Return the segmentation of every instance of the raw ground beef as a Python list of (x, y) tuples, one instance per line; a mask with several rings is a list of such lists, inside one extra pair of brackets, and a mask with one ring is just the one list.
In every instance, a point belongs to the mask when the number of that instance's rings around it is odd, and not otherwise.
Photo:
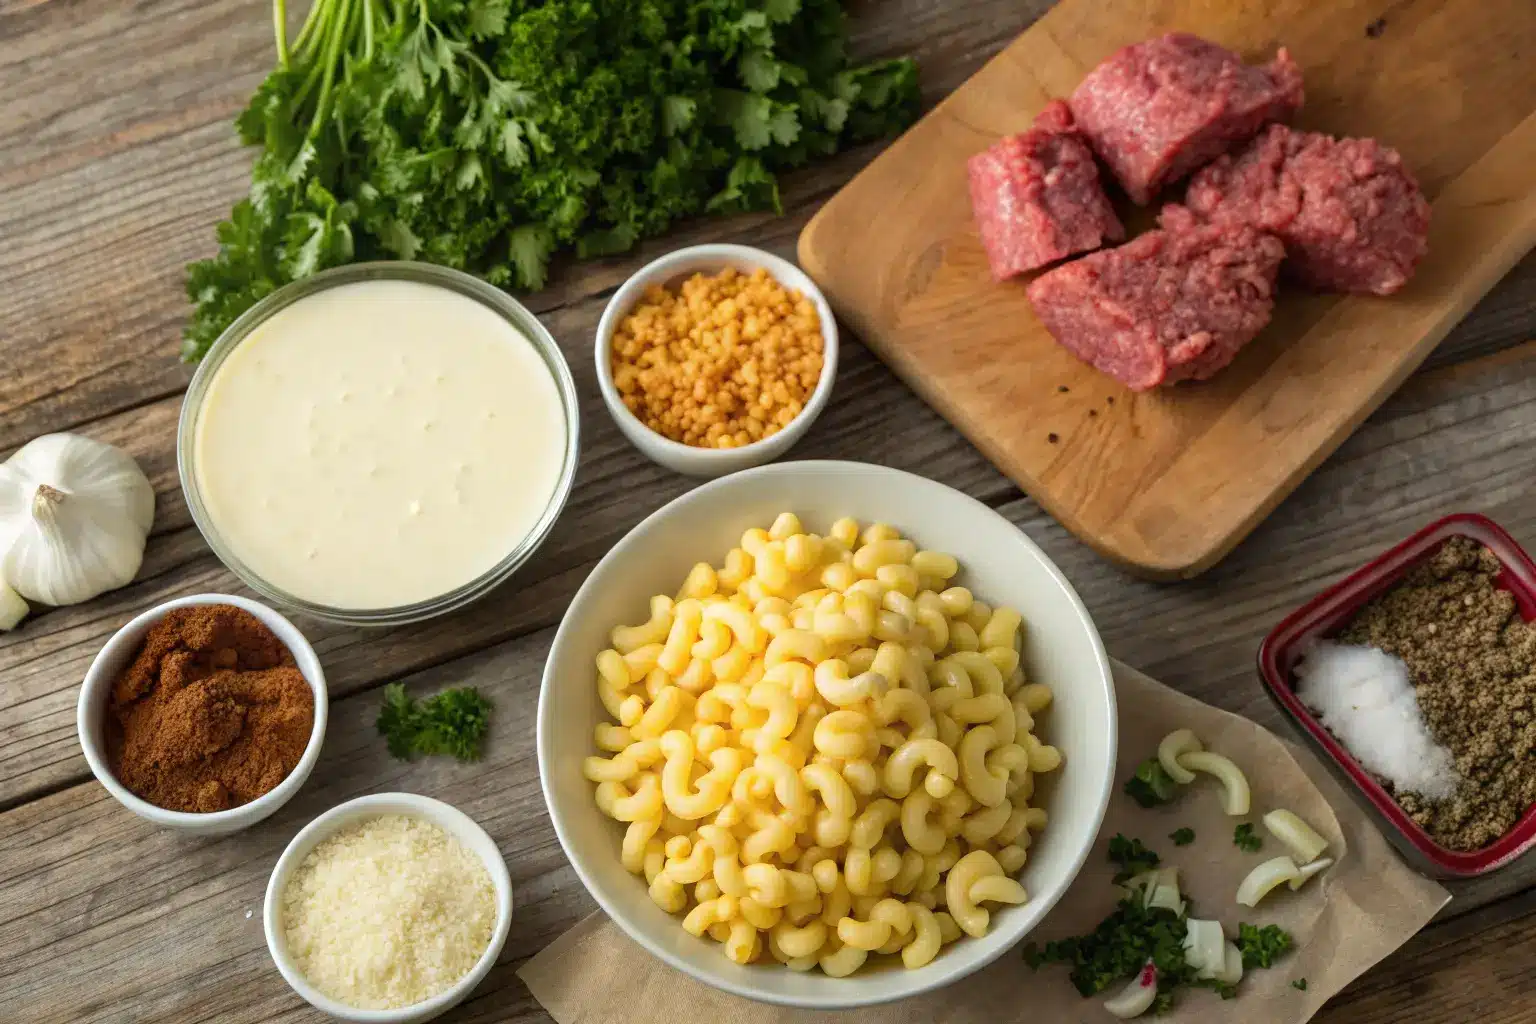
[(1279, 236), (1287, 250), (1286, 271), (1305, 283), (1321, 289), (1387, 295), (1396, 292), (1408, 281), (1426, 251), (1430, 206), (1397, 152), (1370, 139), (1340, 138), (1273, 125), (1241, 153), (1224, 157), (1198, 172), (1191, 182), (1185, 202), (1195, 215), (1216, 223), (1246, 223)]
[(1038, 116), (1032, 129), (1003, 139), (968, 162), (969, 187), (973, 209), (994, 278), (1001, 280), (1125, 237), (1123, 228), (1103, 191), (1091, 150), (1075, 128), (1065, 102), (1054, 101)]
[(1265, 123), (1290, 117), (1303, 105), (1302, 73), (1284, 48), (1264, 67), (1247, 67), (1236, 53), (1190, 34), (1175, 33), (1123, 48), (1089, 74), (1072, 94), (1069, 104), (1078, 126), (1136, 204), (1145, 206), (1160, 189), (1255, 134)]
[(1240, 349), (1269, 322), (1273, 304), (1273, 284), (1285, 250), (1276, 238), (1245, 225), (1202, 225), (1187, 215), (1173, 214), (1163, 230), (1150, 231), (1121, 246), (1086, 256), (1045, 274), (1031, 284), (1027, 293), (1038, 316), (1057, 341), (1083, 360), (1138, 392), (1183, 379), (1205, 380), (1230, 363)]

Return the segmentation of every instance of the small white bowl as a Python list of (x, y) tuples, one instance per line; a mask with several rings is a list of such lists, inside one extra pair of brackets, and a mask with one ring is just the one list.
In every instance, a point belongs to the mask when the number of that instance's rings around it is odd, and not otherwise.
[[(699, 486), (648, 517), (613, 547), (592, 572), (568, 608), (545, 664), (537, 716), (537, 755), (543, 792), (557, 836), (576, 872), (603, 910), (642, 948), (702, 982), (750, 999), (821, 1011), (878, 1004), (908, 997), (956, 982), (1005, 954), (1044, 918), (1075, 878), (1099, 831), (1114, 783), (1117, 719), (1110, 663), (1088, 613), (1064, 576), (1026, 535), (993, 509), (944, 485), (901, 471), (860, 463), (800, 461), (762, 467)], [(601, 814), (582, 770), (596, 723), (607, 719), (597, 692), (594, 664), (614, 625), (645, 621), (651, 594), (674, 594), (689, 569), (701, 559), (717, 563), (749, 527), (765, 527), (782, 511), (794, 511), (810, 529), (823, 533), (839, 516), (890, 523), (920, 545), (954, 554), (962, 565), (960, 582), (988, 602), (1017, 608), (1027, 624), (1026, 664), (1031, 679), (1052, 685), (1055, 701), (1042, 718), (1042, 737), (1063, 751), (1064, 765), (1039, 792), (1051, 822), (1033, 843), (1020, 878), (1030, 896), (1029, 903), (995, 910), (989, 934), (948, 945), (932, 963), (915, 970), (874, 968), (838, 980), (816, 971), (799, 974), (774, 963), (740, 966), (727, 959), (718, 943), (693, 937), (650, 899), (644, 880), (627, 873), (619, 858), (624, 826)]]
[[(311, 645), (291, 622), (273, 609), (250, 599), (233, 595), (203, 594), (166, 601), (133, 618), (110, 638), (87, 669), (77, 705), (77, 730), (83, 751), (94, 776), (120, 803), (139, 816), (157, 824), (195, 835), (220, 835), (244, 829), (270, 816), (292, 797), (305, 782), (318, 758), (327, 726), (328, 692), (321, 664)], [(268, 627), (285, 644), (314, 693), (314, 719), (309, 742), (296, 768), (272, 790), (250, 802), (224, 811), (203, 813), (174, 811), (160, 808), (136, 796), (116, 779), (107, 760), (105, 734), (107, 708), (113, 684), (130, 664), (149, 629), (171, 610), (188, 606), (227, 604), (246, 610)]]
[[(264, 931), (270, 955), (285, 980), (306, 1002), (335, 1018), (359, 1024), (416, 1024), (436, 1018), (462, 1001), (481, 982), (498, 959), (508, 936), (513, 912), (513, 889), (507, 866), (494, 840), (473, 820), (453, 806), (428, 797), (407, 793), (387, 793), (361, 797), (339, 804), (314, 819), (296, 835), (280, 855), (266, 889), (263, 910)], [(434, 997), (409, 1006), (386, 1010), (356, 1008), (330, 998), (313, 987), (288, 956), (280, 922), (281, 898), (291, 875), (318, 843), (358, 820), (396, 813), (430, 821), (458, 840), (482, 861), (491, 879), (497, 900), (497, 919), (489, 944), (473, 968), (459, 981)]]
[[(708, 479), (758, 466), (779, 458), (801, 439), (828, 403), (836, 376), (838, 357), (838, 330), (831, 307), (814, 281), (794, 264), (772, 253), (746, 246), (730, 244), (707, 244), (683, 248), (654, 260), (630, 277), (609, 301), (598, 326), (595, 351), (597, 377), (606, 408), (625, 437), (650, 459), (681, 474)], [(823, 338), (823, 367), (818, 383), (801, 413), (780, 431), (759, 441), (734, 449), (715, 449), (690, 446), (667, 438), (646, 427), (624, 404), (613, 381), (610, 368), (613, 332), (652, 285), (675, 287), (697, 272), (716, 273), (729, 267), (748, 273), (761, 267), (784, 287), (801, 293), (816, 305)]]

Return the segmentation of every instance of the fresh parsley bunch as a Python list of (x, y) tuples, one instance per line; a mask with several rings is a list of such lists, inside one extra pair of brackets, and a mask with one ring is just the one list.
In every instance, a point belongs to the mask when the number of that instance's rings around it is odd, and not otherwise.
[(284, 0), (274, 0), (279, 63), (236, 122), (242, 141), (258, 148), (250, 192), (218, 228), (219, 253), (190, 267), (187, 288), (195, 309), (182, 346), (184, 359), (197, 360), (235, 317), (284, 283), (357, 259), (420, 259), (476, 273), (503, 287), (542, 288), (552, 254), (567, 249), (582, 257), (620, 252), (686, 216), (780, 208), (775, 172), (906, 127), (918, 107), (915, 67), (908, 59), (850, 66), (842, 5), (834, 0), (316, 0), (291, 46), (284, 27)]

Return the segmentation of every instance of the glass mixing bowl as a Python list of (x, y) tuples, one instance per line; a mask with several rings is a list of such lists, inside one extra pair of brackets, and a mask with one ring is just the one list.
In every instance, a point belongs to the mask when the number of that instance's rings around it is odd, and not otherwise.
[[(389, 626), (418, 621), (450, 612), (473, 602), (501, 584), (529, 559), (548, 535), (565, 504), (573, 484), (578, 460), (580, 418), (574, 382), (566, 361), (552, 335), (526, 307), (497, 288), (470, 275), (444, 267), (411, 261), (359, 263), (326, 271), (284, 287), (263, 299), (228, 327), (202, 360), (184, 398), (178, 424), (177, 464), (185, 500), (202, 535), (219, 559), (254, 591), (273, 602), (323, 620), (354, 625)], [(507, 320), (529, 340), (551, 373), (559, 395), (565, 429), (565, 449), (556, 485), (541, 516), (518, 544), (485, 573), (445, 593), (407, 605), (373, 608), (343, 608), (318, 604), (290, 594), (261, 577), (237, 557), (215, 523), (200, 490), (194, 459), (198, 423), (210, 386), (221, 364), (255, 329), (279, 311), (312, 294), (337, 286), (375, 280), (402, 280), (446, 288), (477, 301)]]

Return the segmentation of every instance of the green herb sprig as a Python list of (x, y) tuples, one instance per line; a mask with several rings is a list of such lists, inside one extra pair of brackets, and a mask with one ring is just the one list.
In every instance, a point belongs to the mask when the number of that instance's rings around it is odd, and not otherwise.
[(1183, 847), (1192, 844), (1196, 837), (1194, 830), (1188, 827), (1182, 827), (1169, 834), (1169, 837), (1176, 847)]
[(1293, 940), (1291, 935), (1276, 925), (1257, 926), (1240, 922), (1236, 945), (1241, 953), (1244, 969), (1267, 968), (1292, 948)]
[(1116, 885), (1159, 866), (1161, 860), (1158, 854), (1145, 846), (1140, 839), (1126, 837), (1122, 834), (1117, 834), (1108, 842), (1107, 857), (1118, 869), (1112, 880)]
[(1263, 847), (1263, 839), (1255, 833), (1254, 826), (1250, 823), (1241, 823), (1234, 828), (1233, 842), (1237, 847), (1245, 852), (1252, 853), (1256, 852)]
[(393, 683), (384, 687), (382, 705), (376, 721), (378, 732), (385, 737), (388, 750), (396, 759), (411, 760), (418, 756), (449, 755), (460, 761), (476, 761), (482, 757), (482, 741), (488, 729), (492, 703), (472, 687), (448, 689), (419, 702), (407, 694), (403, 684)]
[(1150, 808), (1169, 802), (1176, 796), (1178, 785), (1167, 773), (1157, 758), (1153, 756), (1139, 765), (1135, 773), (1124, 785), (1123, 792), (1143, 808)]

